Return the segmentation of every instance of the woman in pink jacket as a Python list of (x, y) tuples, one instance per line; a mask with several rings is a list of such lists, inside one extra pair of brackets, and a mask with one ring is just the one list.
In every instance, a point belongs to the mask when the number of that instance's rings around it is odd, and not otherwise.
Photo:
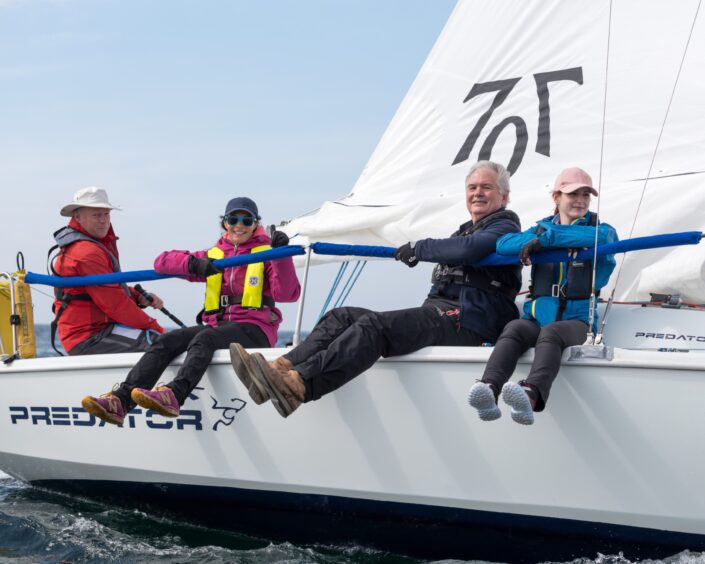
[[(167, 417), (179, 416), (180, 407), (206, 371), (215, 350), (228, 348), (231, 343), (238, 342), (246, 348), (274, 347), (282, 315), (275, 302), (296, 302), (300, 293), (300, 287), (291, 258), (220, 269), (213, 264), (214, 260), (253, 253), (289, 244), (286, 233), (274, 231), (270, 239), (261, 226), (257, 205), (250, 198), (238, 197), (228, 201), (221, 223), (224, 233), (212, 249), (205, 251), (166, 251), (155, 260), (154, 267), (157, 272), (183, 276), (194, 282), (206, 282), (206, 297), (199, 325), (169, 332), (158, 338), (129, 373), (126, 380), (110, 393), (97, 397), (87, 396), (81, 401), (85, 410), (109, 423), (121, 425), (127, 412), (137, 404)], [(186, 351), (186, 359), (172, 382), (151, 390), (171, 360)]]

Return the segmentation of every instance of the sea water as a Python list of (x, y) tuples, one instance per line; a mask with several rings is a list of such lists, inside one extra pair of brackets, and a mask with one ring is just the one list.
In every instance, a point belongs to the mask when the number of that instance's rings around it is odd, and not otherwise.
[(0, 473), (0, 562), (158, 562), (171, 563), (266, 562), (393, 563), (414, 562), (413, 560), (355, 546), (297, 546), (287, 543), (276, 543), (231, 532), (211, 529), (173, 520), (164, 515), (148, 514), (138, 510), (121, 508), (81, 498), (58, 494), (29, 486)]
[[(170, 515), (125, 508), (78, 497), (60, 494), (29, 486), (0, 472), (0, 563), (75, 562), (236, 563), (260, 563), (403, 564), (420, 562), (413, 559), (355, 545), (297, 545), (253, 537), (233, 532), (207, 528), (174, 519)], [(662, 561), (670, 564), (705, 564), (705, 554), (686, 551)], [(38, 356), (56, 356), (49, 343), (48, 326), (37, 326)], [(629, 564), (628, 560), (619, 555), (597, 555), (592, 559), (575, 560), (575, 564)], [(282, 333), (282, 344), (291, 339), (291, 334)]]

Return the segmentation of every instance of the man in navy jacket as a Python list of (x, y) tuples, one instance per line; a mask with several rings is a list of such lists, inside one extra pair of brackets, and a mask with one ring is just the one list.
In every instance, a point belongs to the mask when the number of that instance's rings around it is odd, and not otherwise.
[(448, 238), (423, 240), (403, 245), (396, 250), (395, 258), (412, 268), (420, 261), (437, 262), (429, 295), (421, 307), (383, 312), (354, 307), (336, 308), (326, 313), (303, 343), (270, 364), (258, 353), (250, 355), (239, 344), (230, 346), (234, 369), (257, 403), (270, 399), (280, 414), (286, 418), (302, 403), (315, 400), (343, 385), (372, 366), (379, 358), (407, 354), (432, 345), (455, 346), (477, 346), (485, 342), (494, 342), (506, 324), (519, 316), (514, 301), (521, 286), (521, 265), (478, 267), (471, 266), (495, 251), (496, 240), (505, 234), (521, 232), (517, 215), (505, 209), (509, 196), (509, 174), (503, 166), (489, 161), (481, 161), (472, 166), (466, 179), (466, 203), (471, 219)]

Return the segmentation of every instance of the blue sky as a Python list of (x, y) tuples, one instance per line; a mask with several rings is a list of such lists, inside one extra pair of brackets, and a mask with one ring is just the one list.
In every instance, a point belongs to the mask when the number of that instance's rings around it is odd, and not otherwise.
[[(256, 199), (266, 222), (277, 222), (316, 208), (323, 201), (348, 194), (452, 11), (454, 0), (357, 0), (207, 1), (0, 0), (0, 182), (2, 186), (0, 270), (12, 270), (16, 251), (24, 250), (29, 271), (42, 272), (52, 233), (64, 223), (57, 210), (82, 186), (97, 185), (108, 189), (112, 202), (125, 210), (114, 214), (113, 223), (119, 235), (124, 270), (148, 268), (159, 251), (174, 248), (198, 249), (208, 247), (218, 236), (216, 220), (228, 198), (246, 194)], [(203, 288), (171, 280), (152, 289), (166, 299), (168, 307), (188, 320), (198, 308)], [(372, 306), (408, 307), (421, 302), (427, 271), (417, 293)], [(325, 266), (309, 312), (318, 308), (332, 276)], [(35, 294), (36, 316), (41, 323), (49, 321), (49, 298)], [(374, 288), (374, 271), (358, 291)], [(293, 309), (287, 309), (285, 327), (293, 327)]]

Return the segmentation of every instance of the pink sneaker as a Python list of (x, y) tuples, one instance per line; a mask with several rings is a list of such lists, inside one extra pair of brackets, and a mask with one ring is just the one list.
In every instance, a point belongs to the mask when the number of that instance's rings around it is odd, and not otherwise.
[(141, 407), (152, 410), (165, 417), (177, 417), (180, 412), (180, 406), (172, 390), (166, 386), (160, 386), (153, 390), (138, 388), (134, 388), (131, 392), (132, 400)]
[(84, 397), (81, 403), (84, 409), (91, 414), (108, 423), (120, 426), (124, 423), (125, 413), (122, 404), (118, 397), (110, 392), (98, 397), (88, 396)]

